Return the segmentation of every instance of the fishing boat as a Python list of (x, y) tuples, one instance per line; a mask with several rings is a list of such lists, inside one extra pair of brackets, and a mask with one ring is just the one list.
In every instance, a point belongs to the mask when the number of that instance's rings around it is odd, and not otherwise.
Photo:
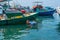
[(33, 11), (38, 13), (39, 16), (47, 16), (51, 15), (52, 17), (53, 13), (54, 15), (55, 9), (50, 7), (45, 7), (40, 4), (38, 4), (39, 3), (43, 3), (41, 2), (37, 2), (39, 1), (33, 3), (37, 3), (37, 4), (37, 5), (33, 6)]
[[(15, 24), (25, 24), (26, 22), (26, 20), (31, 20), (35, 19), (36, 16), (37, 18), (37, 13), (35, 12), (25, 12), (27, 11), (23, 9), (19, 10), (18, 9), (14, 7), (15, 8), (11, 8), (9, 4), (9, 0), (6, 2), (8, 2), (8, 6), (6, 3), (1, 6), (0, 7), (0, 25), (8, 25), (12, 24), (10, 25)], [(1, 2), (2, 2), (2, 1), (1, 0)]]
[(57, 7), (56, 10), (57, 13), (60, 14), (60, 7)]

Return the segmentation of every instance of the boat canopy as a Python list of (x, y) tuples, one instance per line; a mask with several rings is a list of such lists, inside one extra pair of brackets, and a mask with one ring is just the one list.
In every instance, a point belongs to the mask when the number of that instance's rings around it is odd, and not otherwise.
[(12, 1), (10, 0), (0, 0), (0, 2), (8, 1)]

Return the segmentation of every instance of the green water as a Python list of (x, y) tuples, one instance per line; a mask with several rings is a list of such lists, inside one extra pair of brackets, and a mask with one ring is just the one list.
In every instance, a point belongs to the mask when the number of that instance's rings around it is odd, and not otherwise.
[(59, 24), (59, 20), (58, 22), (59, 18), (55, 19), (57, 18), (49, 17), (40, 17), (38, 18), (39, 22), (36, 26), (30, 27), (29, 26), (24, 24), (22, 25), (12, 25), (4, 26), (0, 26), (0, 40), (60, 40), (60, 26), (57, 24)]

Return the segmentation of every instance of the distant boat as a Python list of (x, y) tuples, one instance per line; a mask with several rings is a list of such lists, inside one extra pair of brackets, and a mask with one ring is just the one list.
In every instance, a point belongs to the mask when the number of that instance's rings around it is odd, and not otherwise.
[(59, 15), (60, 13), (60, 7), (57, 7), (56, 10)]
[(53, 15), (55, 11), (55, 9), (50, 7), (45, 7), (40, 4), (40, 5), (37, 3), (43, 3), (41, 2), (33, 2), (38, 4), (34, 6), (33, 5), (33, 10), (34, 12), (38, 12), (38, 15), (42, 16), (46, 16)]

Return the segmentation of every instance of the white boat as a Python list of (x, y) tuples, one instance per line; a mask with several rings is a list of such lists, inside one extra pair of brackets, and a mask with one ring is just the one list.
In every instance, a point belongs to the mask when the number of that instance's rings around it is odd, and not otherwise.
[(60, 13), (60, 7), (57, 7), (56, 10), (59, 15)]

